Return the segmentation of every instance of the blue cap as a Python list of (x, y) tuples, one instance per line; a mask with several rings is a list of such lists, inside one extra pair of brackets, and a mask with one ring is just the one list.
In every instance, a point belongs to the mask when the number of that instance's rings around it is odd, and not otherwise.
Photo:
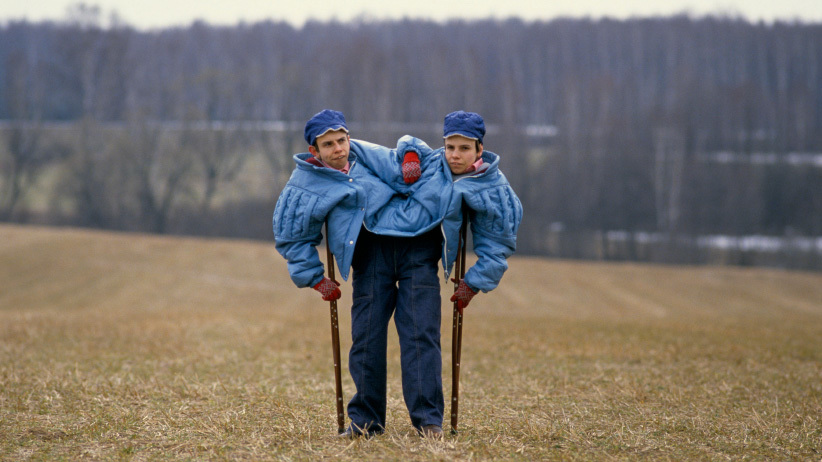
[(485, 125), (482, 117), (477, 113), (461, 111), (455, 111), (445, 116), (443, 131), (443, 137), (446, 138), (453, 135), (461, 135), (468, 138), (478, 140), (481, 144), (485, 133)]
[(313, 145), (318, 137), (329, 131), (344, 130), (347, 134), (348, 131), (343, 113), (335, 110), (326, 109), (314, 115), (306, 124), (304, 131), (304, 136), (309, 145)]

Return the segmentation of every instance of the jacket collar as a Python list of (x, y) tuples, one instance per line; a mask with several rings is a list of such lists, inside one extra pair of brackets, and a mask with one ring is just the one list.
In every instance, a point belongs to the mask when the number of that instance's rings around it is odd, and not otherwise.
[[(313, 162), (309, 161), (315, 157), (311, 153), (306, 152), (302, 153), (296, 154), (293, 157), (298, 168), (302, 170), (315, 171), (318, 173), (327, 173), (325, 174), (337, 173), (345, 175), (345, 173), (335, 169), (317, 165)], [(349, 166), (349, 171), (354, 165), (357, 159), (356, 154), (352, 151), (351, 151), (348, 158)]]
[(461, 175), (455, 175), (451, 172), (444, 154), (442, 157), (443, 167), (448, 173), (452, 180), (471, 177), (480, 178), (487, 176), (493, 172), (498, 171), (500, 156), (490, 151), (484, 150), (482, 156), (483, 164), (488, 166), (477, 172), (471, 172)]

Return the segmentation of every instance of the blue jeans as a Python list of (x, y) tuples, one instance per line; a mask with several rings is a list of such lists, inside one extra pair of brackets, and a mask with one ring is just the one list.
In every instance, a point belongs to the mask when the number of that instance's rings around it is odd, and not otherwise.
[(437, 228), (421, 236), (404, 238), (376, 235), (363, 229), (358, 238), (352, 264), (353, 273), (352, 344), (349, 356), (349, 369), (356, 388), (356, 393), (348, 404), (348, 414), (356, 431), (366, 429), (370, 432), (380, 432), (386, 428), (386, 362), (388, 325), (393, 314), (400, 344), (403, 395), (413, 426), (419, 429), (426, 425), (442, 425), (444, 407), (442, 385), (442, 365), (440, 341), (441, 303), (438, 270), (442, 238)]

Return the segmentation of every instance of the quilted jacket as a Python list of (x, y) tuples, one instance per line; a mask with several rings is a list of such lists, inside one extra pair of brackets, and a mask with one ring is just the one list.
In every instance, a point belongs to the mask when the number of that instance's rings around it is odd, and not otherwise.
[[(322, 241), (322, 228), (327, 219), (330, 235), (328, 244), (336, 260), (341, 278), (347, 280), (359, 232), (362, 226), (374, 233), (397, 236), (413, 236), (421, 234), (437, 226), (445, 212), (446, 202), (442, 198), (449, 197), (452, 185), (449, 177), (437, 167), (440, 160), (426, 144), (418, 139), (407, 136), (399, 140), (397, 150), (358, 140), (351, 140), (349, 157), (350, 169), (347, 175), (331, 168), (314, 166), (306, 161), (312, 154), (304, 153), (294, 155), (296, 167), (278, 199), (273, 216), (273, 226), (276, 250), (287, 260), (288, 270), (293, 282), (299, 287), (310, 287), (322, 280), (324, 269), (315, 246)], [(411, 148), (419, 153), (423, 175), (415, 184), (407, 185), (402, 180), (400, 156)]]
[[(478, 258), (475, 264), (465, 274), (465, 282), (474, 289), (487, 292), (496, 288), (508, 266), (506, 261), (516, 250), (516, 236), (523, 212), (521, 203), (503, 174), (499, 169), (499, 156), (487, 150), (482, 153), (483, 162), (490, 164), (487, 168), (475, 174), (461, 177), (453, 181), (453, 189), (442, 224), (442, 230), (444, 236), (442, 262), (446, 279), (452, 270), (457, 257), (458, 249), (459, 231), (463, 218), (463, 202), (467, 211), (472, 233), (474, 251)], [(451, 178), (451, 173), (444, 156), (440, 155), (443, 170)], [(442, 152), (442, 147), (436, 151)]]

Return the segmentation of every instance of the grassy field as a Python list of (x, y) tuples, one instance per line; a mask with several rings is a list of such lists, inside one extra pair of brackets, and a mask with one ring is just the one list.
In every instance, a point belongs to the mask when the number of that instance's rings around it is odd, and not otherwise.
[[(314, 291), (294, 288), (272, 243), (165, 237), (3, 225), (0, 229), (0, 460), (152, 460), (156, 459), (343, 460), (822, 460), (822, 274), (755, 269), (590, 263), (514, 258), (499, 289), (476, 297), (466, 312), (462, 368), (460, 433), (441, 442), (420, 439), (411, 427), (401, 396), (398, 346), (394, 337), (389, 350), (389, 413), (387, 434), (370, 440), (341, 441), (335, 437), (334, 388), (328, 308)], [(445, 395), (450, 396), (450, 306), (444, 306), (443, 342)], [(341, 330), (344, 364), (349, 343), (350, 283), (343, 283)], [(343, 385), (346, 400), (352, 396), (353, 386), (344, 366)]]

